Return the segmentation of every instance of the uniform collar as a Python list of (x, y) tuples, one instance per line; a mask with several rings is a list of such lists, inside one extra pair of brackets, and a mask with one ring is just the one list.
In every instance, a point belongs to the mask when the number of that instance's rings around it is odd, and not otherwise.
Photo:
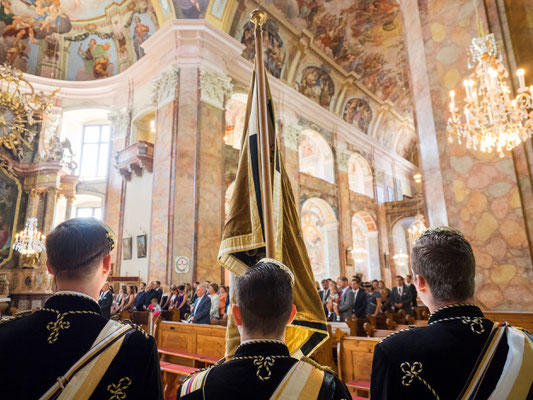
[(429, 317), (428, 324), (455, 317), (484, 317), (484, 316), (480, 308), (473, 304), (452, 304), (439, 308)]
[(91, 311), (100, 314), (101, 310), (97, 302), (91, 297), (81, 293), (66, 291), (62, 291), (55, 294), (47, 300), (44, 306), (45, 309), (52, 309), (62, 313), (68, 311)]
[(245, 356), (285, 356), (290, 357), (290, 353), (286, 345), (282, 342), (278, 340), (258, 339), (256, 340), (248, 340), (242, 343), (237, 349), (235, 355), (240, 357)]

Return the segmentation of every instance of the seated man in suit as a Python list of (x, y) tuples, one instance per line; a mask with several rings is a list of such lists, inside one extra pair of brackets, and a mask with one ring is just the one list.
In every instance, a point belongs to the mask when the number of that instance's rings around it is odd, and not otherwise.
[(371, 380), (371, 400), (400, 399), (503, 399), (523, 400), (532, 398), (533, 386), (531, 367), (533, 363), (533, 343), (529, 334), (504, 323), (495, 323), (485, 318), (482, 312), (473, 302), (475, 287), (475, 260), (473, 250), (464, 236), (457, 230), (447, 227), (434, 227), (425, 232), (416, 242), (412, 250), (411, 260), (419, 295), (431, 313), (427, 326), (407, 329), (382, 340), (374, 349)]
[(351, 283), (351, 287), (353, 291), (354, 295), (353, 311), (353, 315), (357, 318), (365, 318), (367, 309), (368, 301), (368, 297), (364, 290), (360, 287), (359, 280), (353, 279)]
[(397, 312), (404, 310), (406, 314), (413, 314), (412, 303), (412, 291), (408, 289), (404, 282), (403, 276), (398, 275), (396, 278), (397, 286), (392, 289), (391, 297), (391, 301), (393, 306), (393, 310)]
[(354, 295), (353, 291), (348, 283), (348, 279), (345, 277), (341, 277), (337, 280), (340, 292), (339, 293), (340, 300), (338, 304), (334, 304), (334, 311), (337, 316), (337, 321), (344, 321), (352, 315), (353, 309), (354, 299)]
[(98, 302), (99, 305), (102, 311), (102, 316), (105, 318), (109, 319), (111, 314), (111, 308), (113, 301), (113, 297), (112, 292), (111, 292), (109, 283), (105, 282), (103, 286), (100, 295)]
[(192, 306), (192, 310), (189, 319), (192, 322), (198, 324), (210, 324), (210, 320), (211, 300), (206, 294), (207, 290), (205, 284), (198, 284), (196, 292), (197, 296), (196, 300)]
[(190, 400), (225, 400), (252, 399), (256, 400), (279, 399), (331, 400), (352, 399), (345, 385), (332, 373), (325, 371), (314, 364), (291, 357), (288, 349), (284, 342), (286, 326), (291, 323), (296, 313), (296, 308), (293, 304), (293, 291), (294, 277), (288, 268), (275, 260), (264, 259), (248, 269), (242, 276), (236, 279), (235, 288), (237, 305), (233, 305), (232, 313), (240, 333), (241, 343), (236, 351), (234, 359), (200, 372), (189, 379), (178, 390), (177, 399)]
[(158, 353), (155, 340), (139, 328), (104, 318), (97, 301), (99, 293), (111, 270), (111, 252), (115, 246), (116, 240), (111, 230), (96, 218), (72, 218), (58, 225), (46, 238), (47, 267), (56, 282), (57, 292), (47, 300), (43, 308), (33, 313), (29, 311), (0, 325), (0, 351), (1, 355), (0, 374), (6, 383), (0, 391), (0, 397), (14, 399), (62, 398), (69, 399), (108, 399), (119, 393), (126, 399), (163, 399)]

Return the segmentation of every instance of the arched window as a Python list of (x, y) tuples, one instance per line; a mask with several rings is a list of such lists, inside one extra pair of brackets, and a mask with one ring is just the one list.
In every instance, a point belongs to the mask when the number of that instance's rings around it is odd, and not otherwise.
[(336, 277), (340, 274), (338, 246), (338, 223), (334, 212), (330, 205), (322, 199), (316, 198), (310, 198), (303, 204), (301, 212), (301, 219), (303, 236), (310, 260), (314, 276), (317, 281), (328, 277)]
[[(399, 220), (394, 224), (392, 228), (393, 242), (393, 246), (394, 254), (390, 255), (393, 257), (401, 252), (408, 255), (410, 254), (411, 246), (410, 248), (408, 230), (415, 222), (415, 217), (407, 217)], [(410, 266), (408, 261), (404, 266), (395, 264), (396, 270), (396, 275), (400, 275), (405, 276), (406, 274), (410, 274)]]
[(366, 160), (360, 155), (354, 152), (350, 157), (348, 163), (348, 167), (349, 189), (357, 193), (363, 194), (372, 198), (374, 197), (373, 188), (373, 178), (371, 169)]
[(226, 111), (225, 119), (226, 125), (224, 139), (225, 143), (237, 149), (241, 150), (241, 143), (244, 127), (246, 110), (247, 100), (247, 95), (242, 93), (235, 93), (231, 96), (229, 108)]
[(378, 234), (376, 224), (373, 218), (366, 212), (360, 211), (353, 215), (352, 220), (352, 227), (353, 253), (356, 272), (363, 272), (365, 279), (371, 280), (376, 279), (380, 279), (381, 275), (379, 259)]
[(316, 177), (322, 179), (331, 183), (335, 183), (333, 163), (333, 155), (331, 149), (325, 139), (319, 134), (312, 130), (306, 130), (302, 132), (299, 145), (299, 171)]

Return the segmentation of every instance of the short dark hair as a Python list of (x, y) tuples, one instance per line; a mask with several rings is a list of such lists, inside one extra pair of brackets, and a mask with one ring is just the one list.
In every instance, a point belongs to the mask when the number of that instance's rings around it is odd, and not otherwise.
[(103, 223), (95, 218), (73, 218), (60, 223), (46, 238), (46, 249), (48, 262), (56, 277), (61, 279), (72, 280), (85, 281), (91, 278), (103, 259), (111, 252), (112, 245), (108, 237), (109, 233)]
[(161, 282), (157, 280), (154, 282), (157, 283), (159, 285), (161, 285)]
[(404, 279), (403, 276), (399, 275), (398, 276), (397, 274), (396, 279), (402, 279), (403, 280)]
[(141, 282), (140, 285), (144, 285), (146, 287), (147, 286), (146, 282)]
[(185, 285), (179, 285), (177, 289), (181, 291), (185, 291)]
[(348, 279), (348, 278), (344, 276), (337, 278), (341, 280), (343, 281), (346, 281), (347, 283)]
[(322, 279), (321, 282), (322, 283), (328, 282), (328, 280), (326, 279)]
[(472, 248), (467, 240), (461, 232), (453, 228), (445, 226), (437, 226), (426, 231), (416, 242), (413, 248), (411, 257), (413, 270), (416, 274), (421, 275), (427, 282), (433, 296), (440, 301), (461, 301), (469, 299), (474, 295), (475, 285), (475, 258)]
[(283, 333), (291, 312), (293, 301), (293, 292), (291, 278), (289, 274), (278, 266), (269, 262), (260, 262), (249, 268), (242, 276), (236, 279), (236, 301), (241, 313), (243, 325), (249, 332), (259, 332), (265, 335), (275, 334), (279, 335)]
[(406, 277), (407, 279), (407, 277), (411, 279), (412, 279), (412, 276), (409, 274), (407, 274)]
[(219, 288), (218, 284), (214, 283), (210, 283), (209, 286), (211, 286), (215, 292), (218, 292)]

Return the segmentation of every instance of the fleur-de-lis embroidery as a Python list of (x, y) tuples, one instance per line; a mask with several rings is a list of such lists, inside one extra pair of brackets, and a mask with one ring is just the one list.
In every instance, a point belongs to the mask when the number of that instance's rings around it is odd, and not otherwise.
[(401, 382), (403, 386), (410, 386), (412, 383), (413, 379), (419, 375), (422, 371), (422, 364), (419, 362), (414, 362), (412, 366), (407, 362), (403, 362), (400, 367), (404, 375)]
[(60, 330), (65, 330), (70, 328), (70, 322), (66, 321), (64, 321), (65, 314), (59, 314), (58, 312), (56, 321), (52, 321), (48, 323), (46, 327), (48, 331), (52, 331), (51, 332), (47, 340), (48, 340), (49, 345), (55, 342), (58, 338)]
[(258, 367), (256, 374), (259, 379), (263, 381), (270, 379), (271, 373), (270, 367), (274, 366), (275, 358), (269, 356), (265, 357), (259, 356), (254, 359), (253, 363)]
[(421, 375), (423, 368), (422, 363), (417, 361), (412, 363), (412, 366), (409, 362), (405, 362), (400, 365), (400, 367), (404, 375), (402, 377), (401, 382), (403, 386), (410, 386), (415, 378), (424, 384), (433, 394), (437, 400), (439, 400), (439, 396), (436, 393), (434, 389), (430, 386), (426, 380), (421, 377)]
[(470, 326), (471, 330), (475, 333), (478, 334), (482, 334), (485, 330), (483, 324), (483, 319), (480, 317), (472, 317), (474, 318), (468, 317), (463, 317), (462, 320), (463, 324), (471, 325)]
[(111, 400), (122, 400), (126, 398), (126, 395), (125, 390), (132, 384), (132, 380), (128, 377), (122, 377), (117, 384), (112, 384), (108, 385), (107, 390), (111, 395), (112, 396), (108, 399)]

